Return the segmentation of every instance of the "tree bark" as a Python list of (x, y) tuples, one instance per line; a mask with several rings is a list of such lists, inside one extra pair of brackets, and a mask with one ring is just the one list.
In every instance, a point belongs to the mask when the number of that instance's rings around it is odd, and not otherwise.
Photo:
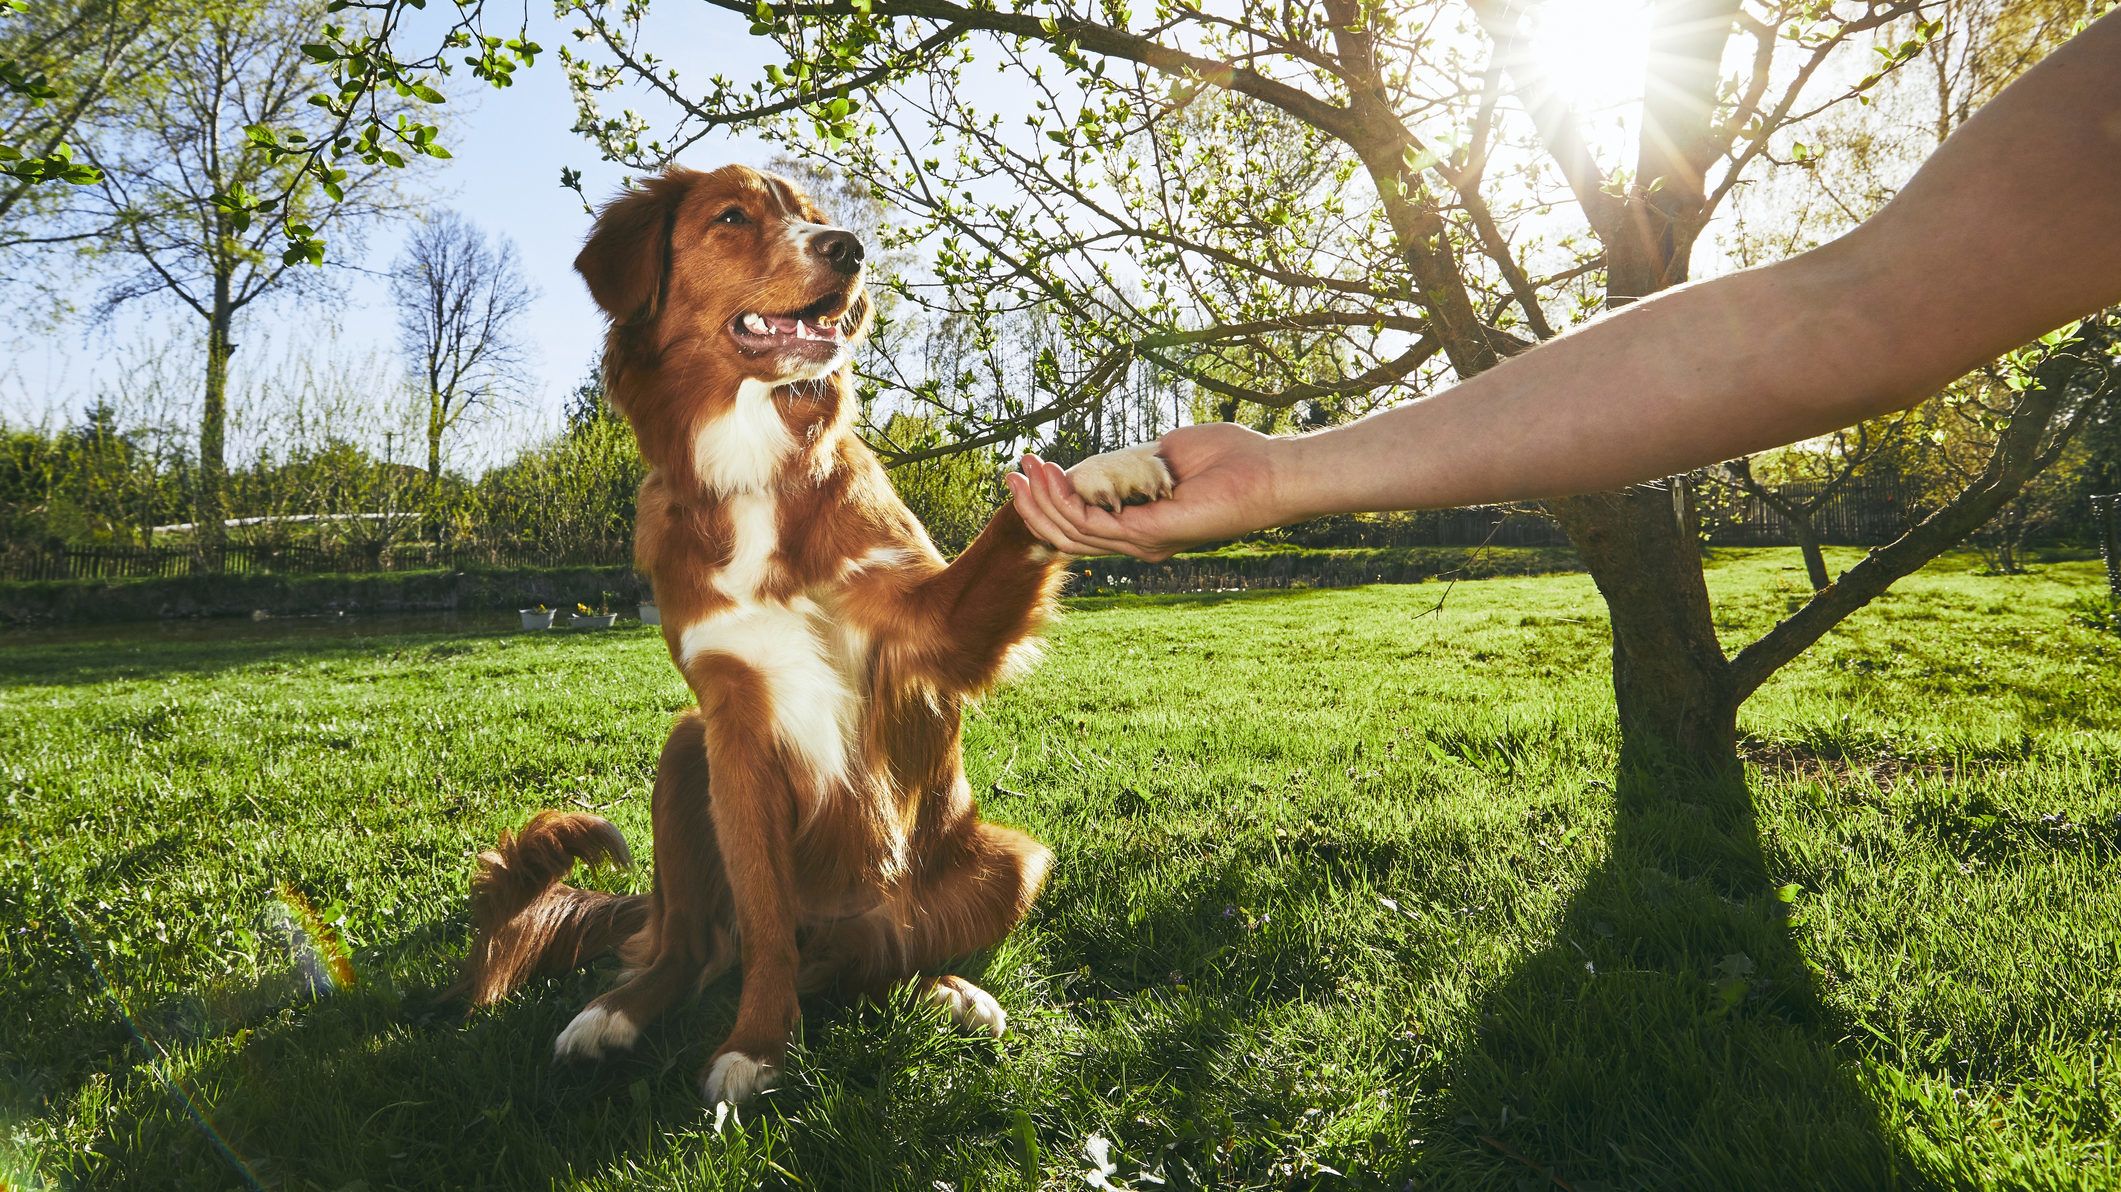
[(427, 489), (428, 515), (424, 528), (424, 537), (438, 546), (442, 542), (443, 528), (440, 515), (442, 451), (441, 445), (445, 426), (445, 407), (439, 392), (430, 392), (430, 411), (427, 429)]
[(236, 346), (231, 337), (233, 314), (227, 277), (216, 276), (214, 302), (209, 315), (204, 392), (199, 445), (199, 467), (194, 516), (195, 567), (210, 574), (222, 571), (226, 538), (225, 513), (225, 438), (229, 360)]
[(439, 484), (441, 470), (441, 443), (444, 431), (444, 408), (439, 394), (431, 393), (429, 417), (427, 427), (427, 459), (426, 470), (431, 485)]
[(1818, 534), (1807, 518), (1794, 518), (1792, 522), (1792, 529), (1803, 558), (1812, 591), (1817, 592), (1831, 586), (1833, 581), (1824, 559), (1822, 545)]

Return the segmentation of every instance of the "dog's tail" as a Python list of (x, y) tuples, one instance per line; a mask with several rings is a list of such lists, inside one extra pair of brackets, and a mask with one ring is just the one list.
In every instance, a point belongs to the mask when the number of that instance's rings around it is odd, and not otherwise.
[(495, 848), (481, 852), (479, 872), (473, 877), (470, 902), (477, 937), (458, 981), (441, 995), (446, 1000), (463, 1000), (475, 1007), (498, 1002), (533, 976), (563, 974), (615, 948), (646, 925), (648, 898), (572, 888), (562, 882), (577, 861), (630, 865), (630, 854), (621, 832), (608, 821), (587, 813), (543, 811), (516, 834), (504, 833)]

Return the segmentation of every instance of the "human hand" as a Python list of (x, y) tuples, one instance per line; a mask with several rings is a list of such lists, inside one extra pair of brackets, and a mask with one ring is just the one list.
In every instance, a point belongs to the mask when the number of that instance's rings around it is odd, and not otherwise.
[(1230, 538), (1292, 519), (1283, 502), (1277, 440), (1231, 423), (1211, 423), (1177, 429), (1158, 440), (1157, 451), (1177, 484), (1170, 497), (1109, 512), (1083, 500), (1064, 470), (1029, 453), (1022, 458), (1020, 473), (1005, 477), (1019, 510), (1034, 533), (1054, 548), (1076, 555), (1118, 553), (1158, 562), (1191, 545)]

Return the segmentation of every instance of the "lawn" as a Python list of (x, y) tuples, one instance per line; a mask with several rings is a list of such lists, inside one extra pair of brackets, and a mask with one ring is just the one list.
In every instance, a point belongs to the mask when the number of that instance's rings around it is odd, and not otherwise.
[[(1241, 596), (1082, 600), (1056, 626), (1044, 667), (968, 716), (967, 762), (989, 814), (1051, 842), (1059, 862), (1042, 904), (1001, 949), (965, 962), (1012, 1016), (1001, 1044), (957, 1037), (915, 1005), (811, 1007), (786, 1086), (734, 1120), (702, 1107), (691, 1080), (733, 1015), (729, 982), (648, 1033), (635, 1056), (594, 1069), (554, 1066), (550, 1041), (609, 971), (540, 984), (468, 1021), (428, 1003), (468, 943), (463, 900), (474, 850), (540, 807), (588, 807), (617, 821), (646, 854), (650, 767), (684, 691), (651, 631), (536, 636), (478, 624), (265, 622), (0, 638), (0, 1185), (318, 1188), (1069, 1188), (1100, 1171), (1114, 1188), (2121, 1187), (2121, 638), (2072, 620), (2070, 604), (2101, 582), (2091, 562), (1990, 579), (1956, 557), (1910, 579), (1771, 683), (1746, 709), (1749, 790), (1651, 787), (1616, 775), (1605, 618), (1586, 576), (1510, 578), (1440, 584)], [(1803, 584), (1794, 551), (1724, 552), (1709, 572), (1733, 644), (1785, 614)], [(638, 889), (644, 872), (591, 879)]]

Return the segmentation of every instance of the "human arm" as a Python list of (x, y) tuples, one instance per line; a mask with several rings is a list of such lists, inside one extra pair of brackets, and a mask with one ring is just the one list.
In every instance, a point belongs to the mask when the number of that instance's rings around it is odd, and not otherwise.
[(1029, 456), (1010, 484), (1030, 524), (1046, 541), (1073, 553), (1117, 552), (1158, 559), (1186, 546), (1328, 513), (1457, 506), (1552, 497), (1619, 487), (1832, 431), (1919, 402), (1965, 371), (2072, 319), (2121, 300), (2121, 12), (2098, 21), (2002, 92), (1947, 140), (1889, 205), (1844, 237), (1795, 258), (1665, 292), (1610, 314), (1435, 395), (1326, 432), (1276, 439), (1224, 424), (1183, 428), (1163, 437), (1159, 450), (1178, 483), (1172, 498), (1111, 513), (1082, 503), (1059, 469)]

